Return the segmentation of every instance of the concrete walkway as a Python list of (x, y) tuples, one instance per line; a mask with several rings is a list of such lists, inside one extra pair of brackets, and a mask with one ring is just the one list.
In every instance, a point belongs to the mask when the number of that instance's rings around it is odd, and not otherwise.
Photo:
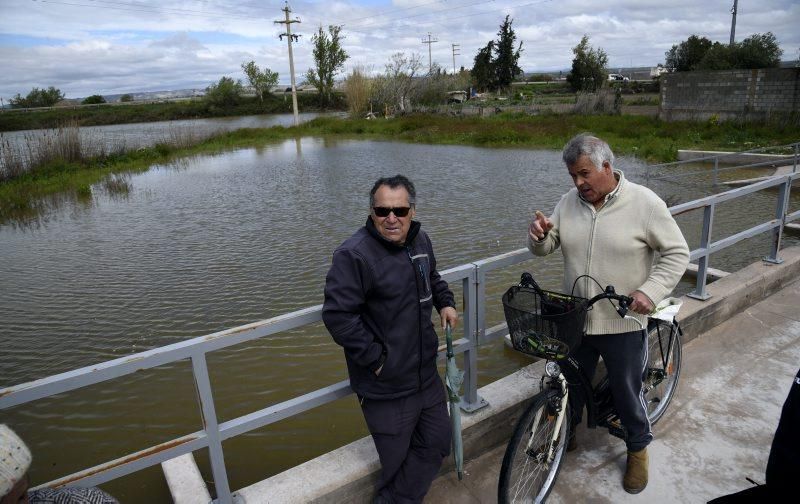
[[(750, 487), (747, 477), (762, 484), (772, 438), (778, 422), (780, 411), (800, 362), (800, 280), (792, 284), (688, 343), (684, 348), (682, 371), (677, 394), (665, 416), (654, 428), (655, 440), (650, 446), (650, 483), (643, 492), (635, 496), (625, 493), (621, 486), (625, 463), (625, 445), (604, 430), (588, 430), (582, 425), (578, 432), (579, 449), (568, 455), (548, 503), (703, 503), (712, 498)], [(465, 480), (459, 483), (453, 472), (436, 479), (426, 499), (425, 503), (496, 503), (497, 481), (505, 446), (501, 446), (467, 463)]]

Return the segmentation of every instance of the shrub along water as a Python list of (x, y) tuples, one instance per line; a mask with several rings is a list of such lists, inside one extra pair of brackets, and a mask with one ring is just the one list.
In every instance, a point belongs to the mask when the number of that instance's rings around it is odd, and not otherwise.
[[(284, 99), (283, 95), (268, 96), (263, 102), (253, 97), (243, 97), (238, 104), (224, 107), (207, 100), (191, 100), (163, 103), (138, 103), (110, 104), (100, 106), (69, 108), (53, 108), (46, 110), (23, 111), (11, 110), (0, 111), (0, 132), (32, 129), (55, 128), (68, 121), (73, 121), (82, 126), (88, 126), (216, 117), (264, 114), (269, 113), (292, 113), (291, 99)], [(299, 106), (305, 111), (314, 111), (319, 109), (316, 94), (298, 94)], [(336, 107), (344, 111), (341, 97), (337, 95)]]

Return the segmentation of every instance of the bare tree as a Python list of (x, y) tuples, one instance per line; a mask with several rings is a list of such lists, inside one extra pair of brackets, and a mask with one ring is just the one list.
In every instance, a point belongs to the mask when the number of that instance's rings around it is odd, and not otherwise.
[(397, 106), (399, 111), (403, 112), (410, 111), (411, 105), (410, 99), (413, 91), (416, 85), (415, 77), (417, 77), (422, 66), (420, 54), (414, 53), (407, 57), (403, 52), (393, 53), (385, 67), (385, 76), (389, 94), (394, 99), (392, 100)]

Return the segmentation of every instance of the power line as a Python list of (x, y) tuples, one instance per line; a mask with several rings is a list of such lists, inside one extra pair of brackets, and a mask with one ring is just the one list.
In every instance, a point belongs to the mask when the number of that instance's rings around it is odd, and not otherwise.
[[(447, 21), (449, 21), (482, 15), (492, 15), (497, 13), (497, 11), (480, 11), (474, 13), (457, 16), (447, 16)], [(504, 7), (502, 11), (551, 2), (554, 0), (537, 0), (530, 2)], [(382, 25), (377, 25), (375, 26), (369, 26), (364, 30), (353, 29), (345, 25), (345, 29), (350, 32), (366, 35), (370, 35), (378, 28)], [(382, 30), (385, 32), (388, 31), (407, 30), (407, 26), (398, 26), (397, 25)], [(388, 19), (384, 24), (394, 23), (396, 21), (408, 18)], [(446, 11), (440, 10), (429, 14), (441, 13)], [(470, 4), (467, 6), (473, 6), (479, 3), (486, 3), (484, 2), (478, 2), (475, 4)]]
[[(438, 10), (430, 12), (420, 13), (412, 15), (388, 19), (383, 23), (379, 23), (378, 26), (390, 22), (394, 22), (402, 20), (437, 14), (470, 7), (477, 5), (493, 2), (497, 0), (480, 0), (467, 4), (461, 5), (456, 7)], [(357, 23), (353, 26), (364, 28), (370, 28), (373, 23), (359, 24)], [(452, 19), (449, 16), (448, 19)]]
[[(171, 8), (163, 8), (153, 9), (126, 3), (95, 0), (95, 2), (110, 5), (85, 4), (52, 0), (38, 0), (38, 2), (51, 4), (91, 8), (96, 9), (119, 10), (124, 11), (163, 14), (174, 14), (204, 17), (209, 19), (222, 18), (249, 20), (256, 18), (264, 18), (265, 16), (250, 15), (252, 16), (235, 15), (183, 9)], [(31, 0), (36, 2), (37, 0)]]

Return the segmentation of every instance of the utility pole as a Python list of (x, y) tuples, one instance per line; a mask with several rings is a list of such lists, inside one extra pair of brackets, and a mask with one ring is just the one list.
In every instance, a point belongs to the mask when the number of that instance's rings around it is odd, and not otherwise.
[(427, 40), (423, 39), (422, 38), (422, 43), (424, 44), (428, 44), (429, 50), (429, 74), (433, 73), (432, 72), (432, 65), (431, 48), (431, 44), (434, 43), (438, 42), (438, 39), (434, 39), (430, 38), (432, 37), (430, 32), (428, 32)]
[(291, 23), (301, 23), (299, 17), (291, 21), (289, 16), (291, 12), (287, 0), (283, 9), (281, 9), (285, 14), (285, 20), (273, 21), (277, 24), (286, 24), (286, 32), (279, 35), (280, 41), (285, 36), (287, 37), (291, 82), (292, 97), (294, 118), (294, 123), (296, 127), (299, 123), (297, 95), (295, 80), (295, 75), (293, 59), (292, 44), (293, 41), (297, 42), (300, 36), (291, 33)]
[(730, 45), (732, 48), (734, 43), (735, 37), (735, 33), (736, 19), (738, 7), (738, 0), (734, 0), (733, 6), (731, 10), (732, 17), (732, 21), (730, 39)]
[(459, 48), (460, 48), (460, 44), (450, 44), (452, 45), (453, 59), (453, 75), (456, 75), (456, 68), (455, 57), (456, 55), (460, 55)]

